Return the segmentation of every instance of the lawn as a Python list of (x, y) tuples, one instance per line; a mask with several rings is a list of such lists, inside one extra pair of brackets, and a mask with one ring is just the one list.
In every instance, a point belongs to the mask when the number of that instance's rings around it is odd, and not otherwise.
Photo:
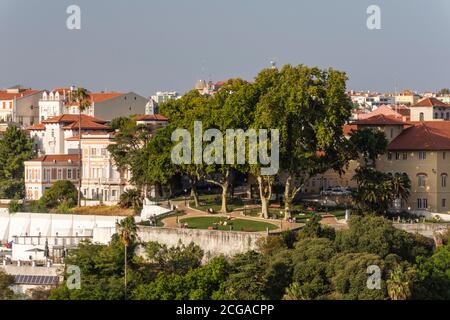
[(83, 215), (90, 215), (111, 216), (132, 216), (135, 214), (133, 209), (123, 209), (117, 206), (89, 206), (87, 207), (78, 207), (70, 209), (70, 213), (72, 214)]
[[(195, 217), (193, 218), (189, 218), (181, 219), (180, 222), (188, 224), (188, 228), (195, 229), (207, 229), (213, 227), (217, 230), (227, 230), (238, 231), (255, 232), (266, 231), (266, 229), (273, 230), (279, 228), (276, 225), (269, 223), (258, 221), (247, 220), (241, 219), (234, 219), (228, 222), (227, 219), (222, 217)], [(220, 223), (227, 221), (227, 225), (220, 225)]]

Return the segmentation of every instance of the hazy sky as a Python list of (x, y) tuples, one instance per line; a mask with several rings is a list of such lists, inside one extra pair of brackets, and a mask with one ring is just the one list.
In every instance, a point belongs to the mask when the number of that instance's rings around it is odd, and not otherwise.
[[(74, 84), (93, 90), (108, 90), (133, 91), (148, 96), (159, 90), (176, 90), (182, 92), (191, 89), (197, 79), (225, 80), (233, 76), (250, 80), (274, 58), (280, 65), (288, 63), (332, 67), (346, 71), (349, 76), (348, 89), (393, 91), (396, 83), (399, 89), (434, 90), (450, 86), (450, 0), (221, 0), (0, 0), (0, 89), (17, 84), (46, 89)], [(80, 31), (66, 29), (67, 7), (72, 4), (80, 5), (82, 12)], [(372, 4), (380, 5), (382, 30), (370, 30), (366, 27), (367, 7)]]

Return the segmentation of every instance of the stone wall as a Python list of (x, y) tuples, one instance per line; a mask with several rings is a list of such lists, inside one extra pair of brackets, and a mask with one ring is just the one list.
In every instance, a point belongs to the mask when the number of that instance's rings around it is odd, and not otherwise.
[(154, 241), (171, 247), (176, 246), (180, 243), (188, 245), (192, 242), (199, 246), (204, 251), (206, 260), (224, 253), (227, 256), (232, 256), (236, 254), (245, 252), (256, 249), (256, 243), (258, 239), (267, 236), (267, 233), (253, 233), (207, 230), (183, 229), (160, 228), (144, 227), (139, 227), (138, 235), (141, 241), (146, 242)]
[(441, 233), (445, 231), (450, 228), (450, 224), (440, 223), (415, 223), (411, 224), (401, 223), (395, 223), (394, 226), (395, 227), (402, 230), (406, 231), (410, 233), (418, 233), (426, 237), (430, 238), (434, 238), (435, 233)]

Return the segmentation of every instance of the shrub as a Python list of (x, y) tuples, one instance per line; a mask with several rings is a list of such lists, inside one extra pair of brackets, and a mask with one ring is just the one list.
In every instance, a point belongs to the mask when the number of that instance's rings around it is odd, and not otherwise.
[(55, 208), (64, 203), (66, 206), (70, 207), (74, 206), (77, 202), (78, 198), (78, 192), (75, 186), (72, 182), (65, 180), (54, 182), (53, 186), (45, 191), (43, 196), (40, 200), (45, 207), (50, 208)]
[(8, 210), (10, 214), (19, 212), (20, 210), (21, 212), (22, 207), (17, 200), (12, 200), (9, 205)]

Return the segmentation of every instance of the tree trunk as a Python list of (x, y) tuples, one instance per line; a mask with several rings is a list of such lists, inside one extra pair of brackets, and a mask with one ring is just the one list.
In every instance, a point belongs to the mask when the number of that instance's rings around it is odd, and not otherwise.
[(262, 176), (258, 176), (257, 179), (259, 187), (261, 204), (261, 209), (262, 217), (266, 219), (270, 218), (269, 217), (269, 211), (268, 213), (269, 205), (269, 201), (271, 197), (272, 193), (272, 190), (271, 181), (269, 181), (265, 180)]
[(220, 186), (222, 186), (222, 201), (221, 212), (224, 213), (228, 213), (227, 200), (228, 194), (228, 190), (229, 186), (228, 179), (226, 179), (224, 183)]
[(195, 207), (199, 207), (200, 206), (198, 193), (197, 188), (195, 183), (192, 183), (191, 188), (191, 195), (194, 199), (195, 205)]
[(292, 177), (290, 176), (288, 176), (285, 183), (285, 190), (284, 194), (285, 208), (285, 215), (284, 219), (287, 220), (291, 218), (292, 207), (292, 203), (291, 188)]

